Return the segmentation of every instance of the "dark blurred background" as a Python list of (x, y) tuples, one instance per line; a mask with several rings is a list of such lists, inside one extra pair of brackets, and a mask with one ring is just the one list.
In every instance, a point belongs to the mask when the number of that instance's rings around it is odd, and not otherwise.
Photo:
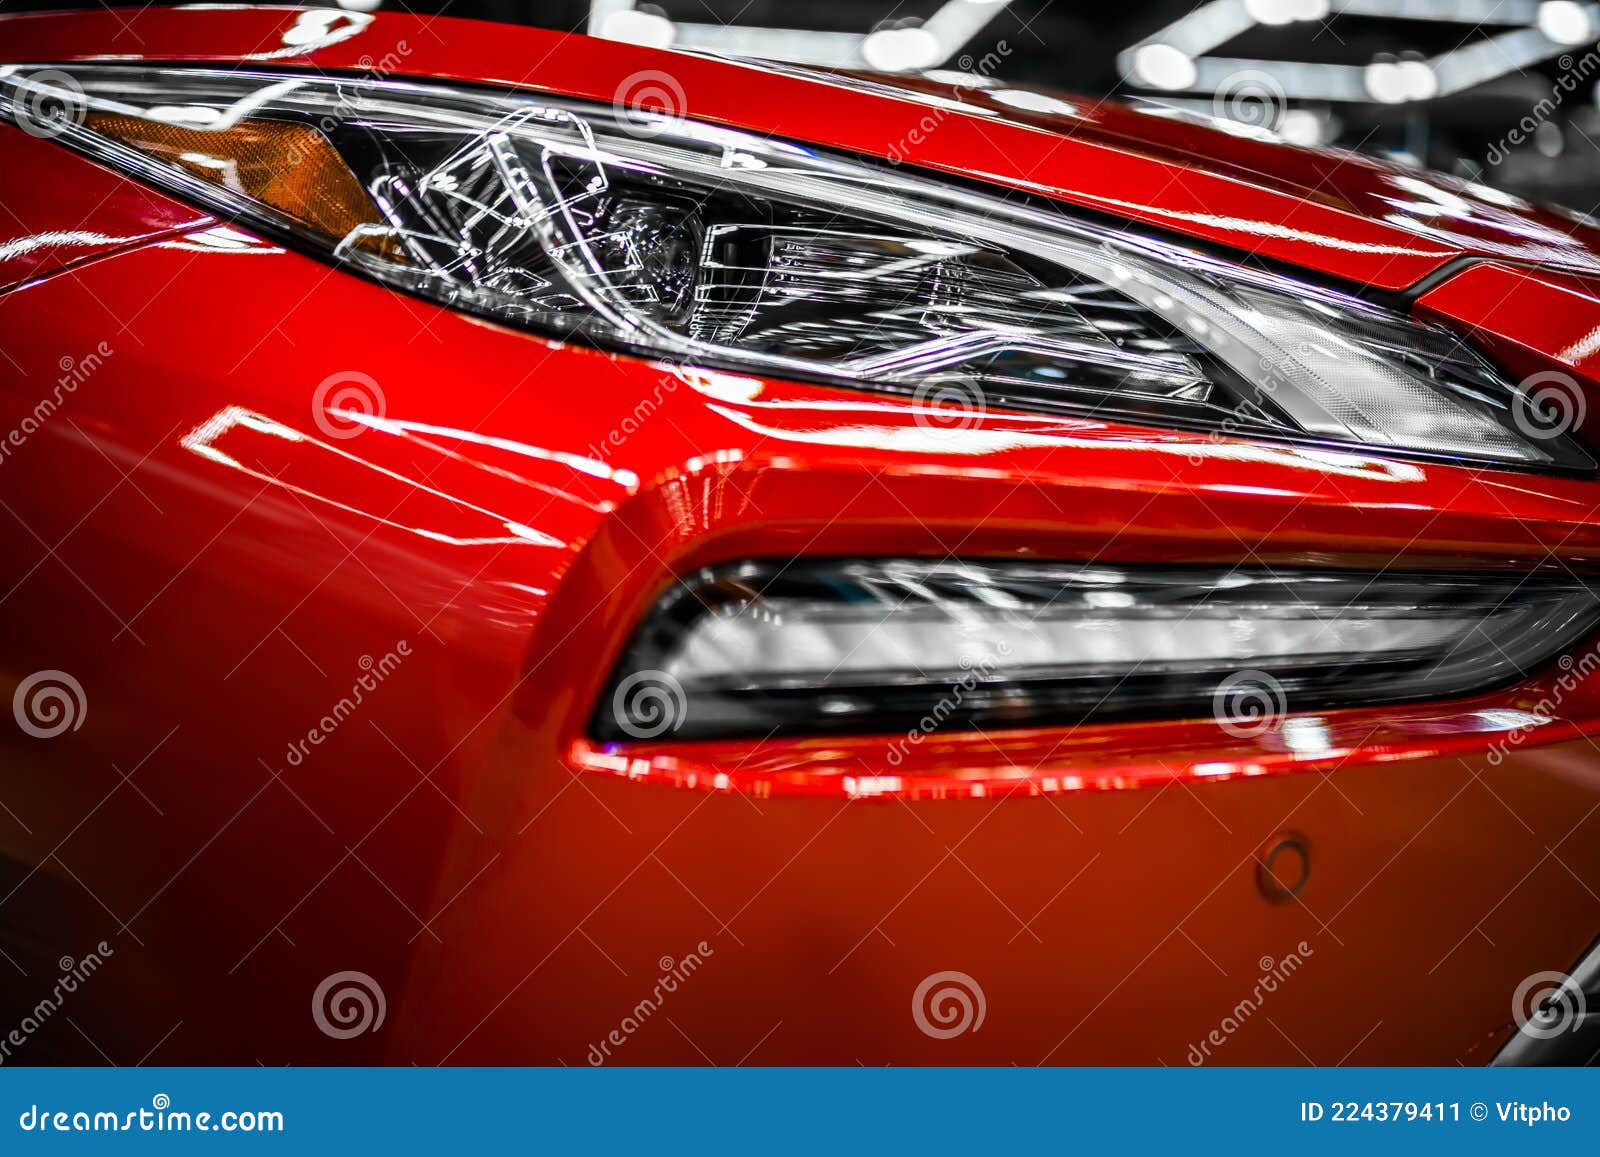
[[(1600, 5), (1569, 0), (1207, 0), (1135, 0), (1115, 4), (1038, 0), (344, 0), (344, 6), (365, 11), (387, 8), (537, 25), (655, 44), (886, 71), (982, 72), (1003, 83), (1162, 100), (1202, 115), (1222, 117), (1239, 132), (1270, 131), (1299, 142), (1356, 148), (1467, 177), (1525, 196), (1591, 212), (1600, 200), (1600, 113), (1595, 97), (1600, 75)], [(83, 6), (72, 1), (0, 0), (0, 12)]]

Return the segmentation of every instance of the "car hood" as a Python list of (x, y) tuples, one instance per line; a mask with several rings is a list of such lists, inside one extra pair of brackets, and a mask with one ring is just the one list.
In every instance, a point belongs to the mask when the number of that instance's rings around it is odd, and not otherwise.
[(1600, 225), (1576, 213), (1536, 206), (1479, 184), (1396, 166), (1344, 151), (1293, 146), (1261, 132), (1219, 125), (1157, 106), (1056, 96), (976, 78), (950, 81), (840, 73), (658, 50), (550, 31), (396, 13), (369, 14), (336, 10), (201, 6), (158, 10), (113, 10), (0, 18), (0, 64), (104, 60), (354, 72), (379, 77), (484, 83), (646, 107), (996, 184), (1379, 289), (1405, 291), (1461, 259), (1490, 258), (1600, 277)]

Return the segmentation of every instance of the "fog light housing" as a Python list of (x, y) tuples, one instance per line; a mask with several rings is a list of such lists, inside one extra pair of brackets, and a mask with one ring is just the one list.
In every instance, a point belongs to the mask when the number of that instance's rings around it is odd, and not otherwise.
[(1289, 711), (1458, 696), (1514, 682), (1583, 636), (1600, 621), (1600, 595), (1578, 580), (1507, 574), (1443, 574), (899, 559), (742, 562), (703, 570), (668, 590), (632, 639), (592, 720), (592, 734), (605, 741), (719, 738), (1056, 726), (1098, 721), (1211, 716), (1226, 726), (1249, 728)]

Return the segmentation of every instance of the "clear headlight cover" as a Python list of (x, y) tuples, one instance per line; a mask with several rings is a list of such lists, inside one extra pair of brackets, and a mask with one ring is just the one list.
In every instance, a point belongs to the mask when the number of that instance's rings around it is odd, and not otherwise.
[(669, 589), (626, 648), (590, 727), (600, 740), (712, 738), (1039, 726), (1154, 718), (1213, 717), (1236, 734), (1259, 734), (1286, 712), (1462, 695), (1514, 682), (1580, 639), (1600, 621), (1600, 594), (1578, 581), (1502, 574), (1458, 575), (902, 559), (741, 563), (703, 570)]
[(461, 310), (660, 358), (926, 397), (939, 406), (1061, 411), (1261, 437), (1364, 446), (1413, 455), (1527, 468), (1593, 470), (1595, 463), (1570, 435), (1547, 436), (1535, 403), (1453, 333), (1357, 298), (951, 182), (686, 119), (511, 93), (324, 76), (78, 65), (0, 69), (0, 111), (20, 123), (365, 274)]

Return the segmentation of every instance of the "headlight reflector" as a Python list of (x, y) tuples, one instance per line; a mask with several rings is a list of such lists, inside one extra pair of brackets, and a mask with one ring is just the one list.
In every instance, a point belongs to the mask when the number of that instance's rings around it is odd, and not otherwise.
[(884, 391), (968, 398), (971, 406), (1060, 411), (1525, 468), (1593, 470), (1595, 463), (1574, 438), (1527, 432), (1517, 387), (1452, 333), (1361, 299), (955, 184), (708, 124), (540, 97), (337, 77), (76, 65), (0, 70), (0, 110), (14, 117), (51, 100), (73, 109), (59, 139), (377, 278), (463, 310), (658, 357)]

